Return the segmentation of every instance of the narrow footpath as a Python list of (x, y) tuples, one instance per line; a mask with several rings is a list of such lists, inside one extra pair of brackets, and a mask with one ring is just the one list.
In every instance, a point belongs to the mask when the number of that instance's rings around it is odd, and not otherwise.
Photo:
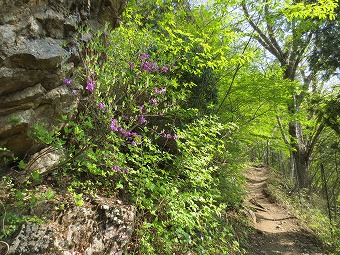
[(250, 214), (253, 220), (255, 229), (254, 234), (251, 235), (249, 240), (250, 246), (249, 254), (258, 255), (271, 255), (275, 254), (292, 255), (324, 255), (321, 245), (313, 233), (303, 228), (294, 215), (279, 205), (271, 201), (266, 188), (267, 187), (268, 169), (263, 167), (253, 167), (248, 170), (246, 174), (248, 194), (246, 202), (248, 208), (250, 208)]

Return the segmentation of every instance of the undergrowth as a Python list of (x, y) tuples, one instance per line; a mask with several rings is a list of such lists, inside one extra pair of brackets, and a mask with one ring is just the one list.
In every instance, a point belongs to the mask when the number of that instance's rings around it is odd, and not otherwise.
[(333, 222), (331, 223), (328, 217), (326, 209), (326, 201), (321, 196), (314, 193), (309, 194), (307, 190), (302, 190), (298, 192), (292, 192), (293, 188), (288, 186), (286, 180), (283, 181), (279, 173), (272, 169), (269, 181), (268, 190), (272, 197), (292, 212), (301, 222), (305, 227), (311, 229), (318, 237), (323, 242), (324, 246), (329, 252), (328, 254), (340, 254), (340, 232), (339, 223)]
[[(200, 68), (190, 69), (193, 63), (185, 65), (180, 52), (188, 52), (196, 47), (197, 39), (187, 39), (186, 43), (179, 44), (177, 40), (163, 40), (159, 34), (146, 30), (138, 30), (133, 27), (121, 27), (113, 31), (105, 29), (93, 34), (86, 29), (83, 33), (92, 34), (92, 40), (85, 44), (79, 44), (83, 66), (73, 77), (65, 77), (64, 82), (72, 92), (75, 100), (79, 100), (79, 108), (70, 116), (61, 116), (66, 125), (48, 131), (43, 123), (34, 127), (30, 133), (38, 144), (55, 148), (64, 152), (65, 158), (45, 177), (35, 176), (42, 183), (46, 177), (55, 187), (67, 189), (73, 196), (75, 205), (83, 206), (83, 195), (90, 193), (116, 197), (136, 207), (135, 231), (125, 254), (244, 254), (239, 238), (244, 238), (244, 232), (234, 228), (240, 223), (229, 213), (237, 210), (243, 199), (243, 186), (242, 167), (237, 162), (237, 154), (229, 153), (228, 146), (232, 144), (232, 135), (237, 127), (232, 123), (222, 124), (217, 117), (212, 115), (206, 116), (200, 115), (197, 109), (187, 109), (183, 107), (194, 84), (180, 83), (178, 79), (183, 71), (199, 74)], [(4, 232), (12, 220), (7, 213), (4, 217)], [(11, 187), (12, 197), (19, 190), (15, 183)], [(213, 58), (202, 53), (202, 59)], [(27, 205), (27, 200), (21, 199), (22, 205)], [(32, 193), (27, 192), (22, 195), (26, 197)], [(34, 183), (25, 183), (34, 188)], [(184, 36), (177, 32), (178, 37)], [(195, 56), (195, 62), (200, 58)]]

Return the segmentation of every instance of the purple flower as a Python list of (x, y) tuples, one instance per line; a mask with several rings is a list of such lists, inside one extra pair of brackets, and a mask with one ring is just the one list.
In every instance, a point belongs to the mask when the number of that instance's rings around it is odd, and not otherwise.
[(94, 90), (95, 86), (95, 82), (93, 81), (89, 78), (88, 77), (86, 89), (91, 92)]
[(164, 92), (166, 92), (166, 88), (163, 88), (159, 89), (156, 87), (155, 86), (154, 90), (156, 94), (166, 93)]
[(135, 138), (131, 143), (132, 146), (136, 146), (137, 144), (141, 144), (142, 143), (141, 139), (142, 141), (142, 136), (141, 135), (137, 135), (135, 132), (136, 135), (134, 135)]
[(72, 92), (75, 96), (76, 95), (78, 94), (78, 90), (72, 90)]
[(170, 69), (168, 67), (164, 66), (162, 69), (163, 72), (166, 72)]
[(96, 105), (101, 109), (105, 109), (107, 107), (102, 103), (101, 102)]
[(140, 119), (140, 123), (143, 124), (147, 122), (147, 121), (143, 115)]
[(70, 78), (65, 78), (64, 81), (65, 84), (71, 84), (72, 83), (72, 79)]
[(118, 128), (116, 124), (117, 123), (117, 119), (111, 119), (111, 124), (110, 129), (113, 131), (118, 131)]
[(144, 53), (142, 54), (141, 55), (141, 59), (145, 60), (149, 58), (149, 55), (145, 53)]
[(144, 105), (140, 105), (142, 106), (139, 106), (139, 110), (142, 112), (145, 106)]
[(118, 131), (118, 127), (112, 124), (110, 127), (111, 130), (114, 131)]
[(120, 170), (122, 169), (118, 166), (113, 166), (112, 169), (118, 172), (122, 171)]
[(173, 137), (176, 141), (179, 137), (178, 136), (178, 135), (175, 134)]
[(126, 132), (123, 127), (119, 127), (119, 132), (123, 134), (127, 133)]
[(164, 134), (165, 138), (169, 139), (173, 137), (172, 136), (171, 134), (165, 134), (165, 136)]
[(129, 168), (127, 167), (124, 169), (127, 174), (129, 172)]
[(147, 65), (152, 69), (153, 72), (157, 72), (159, 68), (157, 63), (155, 62), (151, 62)]
[(152, 62), (144, 61), (140, 64), (141, 71), (142, 70), (149, 72), (157, 72), (159, 68), (157, 63), (156, 62)]
[(133, 64), (135, 63), (129, 62), (129, 66), (131, 69), (134, 68), (135, 65)]
[(154, 98), (152, 98), (151, 101), (153, 104), (158, 104), (158, 101)]
[(142, 64), (142, 69), (145, 71), (150, 72), (151, 70), (150, 65), (149, 67), (148, 62), (144, 62), (146, 63)]

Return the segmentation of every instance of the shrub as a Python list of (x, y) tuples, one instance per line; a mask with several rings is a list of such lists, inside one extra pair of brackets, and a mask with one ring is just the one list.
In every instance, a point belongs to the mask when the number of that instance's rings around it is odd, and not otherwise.
[[(68, 156), (58, 169), (64, 174), (63, 182), (67, 181), (69, 191), (73, 192), (77, 205), (82, 206), (82, 192), (98, 192), (102, 194), (118, 196), (137, 207), (136, 228), (132, 242), (128, 249), (127, 254), (184, 254), (191, 251), (197, 254), (229, 254), (240, 251), (232, 233), (232, 228), (223, 216), (227, 206), (235, 206), (240, 198), (241, 189), (234, 180), (240, 178), (237, 172), (223, 166), (224, 142), (221, 138), (225, 133), (233, 129), (233, 125), (222, 125), (215, 116), (201, 117), (190, 123), (186, 123), (188, 115), (197, 112), (193, 109), (181, 109), (180, 102), (186, 100), (188, 85), (179, 83), (177, 78), (179, 70), (172, 74), (176, 67), (168, 49), (163, 52), (164, 46), (157, 35), (146, 30), (121, 27), (113, 31), (105, 30), (99, 32), (85, 45), (80, 45), (84, 65), (76, 77), (67, 77), (64, 81), (72, 89), (75, 83), (83, 84), (83, 88), (73, 92), (75, 97), (80, 97), (80, 104), (77, 112), (68, 119), (64, 116), (67, 123), (61, 130), (54, 132), (45, 132), (38, 126), (34, 133), (37, 139), (50, 145), (64, 148)], [(182, 123), (177, 127), (173, 125), (177, 123)]]

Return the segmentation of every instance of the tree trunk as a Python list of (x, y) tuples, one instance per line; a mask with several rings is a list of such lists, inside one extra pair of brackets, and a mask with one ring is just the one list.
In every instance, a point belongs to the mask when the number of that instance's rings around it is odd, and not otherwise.
[(297, 180), (297, 184), (299, 189), (304, 188), (309, 188), (310, 186), (310, 180), (309, 163), (310, 161), (308, 153), (304, 152), (306, 151), (293, 151), (292, 154), (293, 159), (294, 163), (294, 169), (293, 169), (296, 174)]
[(293, 150), (291, 155), (294, 162), (292, 171), (296, 174), (297, 180), (297, 184), (299, 188), (308, 188), (310, 185), (309, 162), (310, 164), (310, 152), (304, 142), (302, 132), (301, 124), (298, 122), (290, 122), (289, 125), (289, 132), (291, 139), (291, 146)]

